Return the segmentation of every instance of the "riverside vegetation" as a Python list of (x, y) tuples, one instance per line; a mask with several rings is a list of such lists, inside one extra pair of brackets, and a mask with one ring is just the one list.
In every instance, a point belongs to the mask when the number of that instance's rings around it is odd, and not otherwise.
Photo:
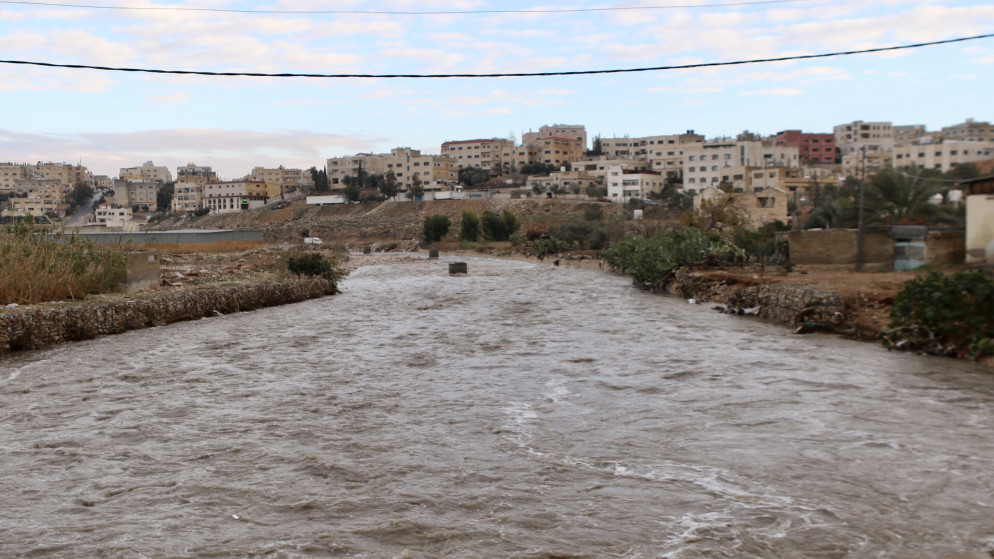
[(19, 223), (6, 225), (0, 231), (0, 302), (7, 304), (15, 303), (20, 305), (59, 300), (81, 299), (90, 293), (116, 291), (125, 278), (127, 257), (121, 250), (95, 247), (92, 243), (74, 235), (57, 234), (50, 236), (36, 234), (33, 229), (33, 220), (27, 219)]

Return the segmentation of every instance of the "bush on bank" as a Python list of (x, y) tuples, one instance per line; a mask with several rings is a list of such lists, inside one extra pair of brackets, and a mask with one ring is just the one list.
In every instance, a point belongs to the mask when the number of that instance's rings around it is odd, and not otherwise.
[(27, 219), (19, 223), (4, 226), (0, 231), (0, 303), (30, 304), (56, 300), (79, 299), (90, 293), (117, 291), (126, 277), (127, 256), (118, 249), (97, 248), (89, 241), (76, 236), (59, 234), (51, 237), (33, 232), (33, 220)]
[(994, 273), (982, 271), (963, 271), (948, 275), (933, 271), (906, 282), (904, 288), (895, 299), (890, 317), (889, 330), (881, 334), (881, 342), (890, 348), (920, 351), (937, 355), (978, 357), (982, 355), (994, 355)]
[(291, 257), (287, 260), (287, 270), (291, 273), (298, 277), (304, 276), (311, 277), (320, 277), (337, 283), (344, 275), (343, 271), (324, 258), (320, 253), (314, 252), (309, 252), (305, 254)]
[(663, 231), (648, 239), (631, 236), (626, 236), (601, 253), (602, 258), (612, 267), (632, 277), (636, 284), (647, 289), (660, 290), (667, 286), (681, 267), (702, 264), (728, 264), (742, 261), (746, 257), (743, 250), (723, 239), (718, 233), (688, 228), (677, 231)]

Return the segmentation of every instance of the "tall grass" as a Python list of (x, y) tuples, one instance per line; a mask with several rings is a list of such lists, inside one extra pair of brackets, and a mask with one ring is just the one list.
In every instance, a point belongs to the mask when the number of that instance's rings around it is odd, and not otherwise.
[(115, 249), (97, 248), (91, 242), (74, 235), (66, 236), (61, 234), (51, 237), (35, 233), (30, 219), (20, 223), (4, 226), (0, 231), (0, 304), (29, 304), (56, 300), (79, 299), (90, 293), (116, 291), (125, 278), (127, 258), (122, 251)]

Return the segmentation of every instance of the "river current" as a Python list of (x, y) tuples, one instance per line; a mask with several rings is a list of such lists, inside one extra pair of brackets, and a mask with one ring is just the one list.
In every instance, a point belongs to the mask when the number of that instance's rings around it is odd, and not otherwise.
[(936, 558), (994, 550), (994, 374), (970, 363), (889, 352), (879, 347), (823, 335), (795, 336), (778, 324), (716, 313), (706, 306), (638, 291), (624, 278), (597, 271), (515, 261), (470, 258), (468, 276), (449, 276), (446, 259), (362, 267), (341, 283), (342, 294), (297, 304), (188, 322), (0, 358), (0, 557), (371, 557), (870, 558)]

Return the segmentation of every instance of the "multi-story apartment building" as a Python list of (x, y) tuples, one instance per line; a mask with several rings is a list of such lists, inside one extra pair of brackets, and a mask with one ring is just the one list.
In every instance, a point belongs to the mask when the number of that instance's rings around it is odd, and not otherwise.
[(245, 179), (251, 180), (262, 181), (267, 183), (279, 185), (285, 188), (294, 188), (299, 187), (305, 171), (298, 169), (291, 169), (280, 166), (277, 168), (271, 168), (255, 167)]
[(193, 212), (203, 207), (203, 184), (199, 182), (188, 182), (184, 179), (175, 183), (173, 196), (171, 202), (171, 209), (175, 212)]
[(490, 171), (492, 175), (500, 174), (505, 167), (503, 159), (507, 153), (515, 147), (513, 141), (497, 138), (481, 139), (444, 142), (441, 146), (441, 155), (453, 158), (456, 169), (467, 167), (476, 167)]
[(264, 206), (268, 199), (266, 183), (261, 181), (243, 180), (206, 183), (203, 188), (203, 207), (210, 208), (212, 213), (235, 213)]
[(538, 132), (529, 132), (522, 134), (521, 145), (532, 145), (537, 144), (540, 139), (553, 138), (568, 138), (574, 140), (579, 143), (581, 151), (585, 151), (587, 144), (587, 134), (584, 125), (571, 125), (556, 124), (552, 125), (544, 125), (540, 127)]
[(613, 166), (608, 169), (606, 180), (607, 194), (610, 201), (623, 203), (633, 198), (643, 199), (648, 197), (651, 193), (658, 193), (666, 186), (666, 177), (657, 172), (644, 170), (638, 171), (634, 170), (628, 171), (619, 166)]
[(162, 184), (158, 182), (138, 181), (123, 179), (118, 179), (114, 181), (114, 202), (120, 206), (138, 208), (138, 211), (155, 211), (157, 204), (157, 193)]
[(994, 142), (994, 126), (987, 122), (978, 122), (971, 118), (967, 118), (965, 122), (952, 126), (941, 128), (941, 135), (948, 140)]
[(684, 188), (689, 191), (696, 191), (710, 185), (718, 185), (722, 183), (733, 183), (737, 180), (743, 180), (748, 167), (798, 167), (800, 162), (798, 148), (790, 146), (779, 146), (770, 140), (717, 140), (711, 142), (687, 145), (684, 150), (685, 155), (683, 168)]
[(94, 209), (94, 223), (111, 227), (121, 227), (127, 222), (132, 221), (132, 209), (123, 207), (114, 207), (108, 204), (102, 204)]
[(405, 192), (409, 190), (417, 177), (425, 190), (432, 191), (448, 190), (459, 179), (455, 160), (448, 156), (423, 154), (419, 151), (406, 147), (392, 149), (389, 154), (360, 154), (353, 156), (330, 158), (326, 162), (326, 171), (331, 185), (335, 188), (340, 188), (347, 176), (358, 176), (360, 165), (363, 172), (370, 175), (393, 173), (397, 181), (399, 192)]
[(865, 150), (867, 152), (890, 152), (894, 145), (893, 131), (891, 122), (873, 122), (856, 121), (839, 125), (833, 127), (836, 146), (843, 156)]
[(830, 164), (836, 162), (835, 134), (826, 133), (805, 133), (799, 130), (787, 130), (779, 132), (772, 138), (777, 146), (794, 147), (798, 148), (799, 156), (803, 163), (825, 163)]
[(192, 183), (196, 183), (202, 185), (211, 182), (218, 182), (218, 176), (210, 166), (199, 166), (192, 162), (184, 166), (177, 167), (177, 183), (183, 182)]
[(638, 160), (643, 162), (649, 169), (663, 174), (672, 180), (680, 177), (682, 172), (684, 151), (685, 145), (704, 143), (705, 137), (695, 133), (692, 129), (683, 134), (662, 135), (634, 138), (603, 138), (599, 139), (602, 152), (606, 157), (617, 159)]
[(30, 178), (27, 165), (10, 163), (0, 163), (0, 193), (13, 193), (18, 192), (24, 181)]
[(157, 181), (163, 183), (172, 182), (172, 175), (166, 166), (155, 166), (152, 161), (147, 161), (141, 167), (121, 168), (119, 172), (119, 178), (125, 180), (145, 182), (153, 182)]
[(893, 151), (892, 165), (897, 168), (914, 165), (923, 168), (940, 170), (945, 173), (957, 165), (994, 158), (994, 141), (973, 141), (948, 140), (936, 143), (926, 142), (896, 146)]

